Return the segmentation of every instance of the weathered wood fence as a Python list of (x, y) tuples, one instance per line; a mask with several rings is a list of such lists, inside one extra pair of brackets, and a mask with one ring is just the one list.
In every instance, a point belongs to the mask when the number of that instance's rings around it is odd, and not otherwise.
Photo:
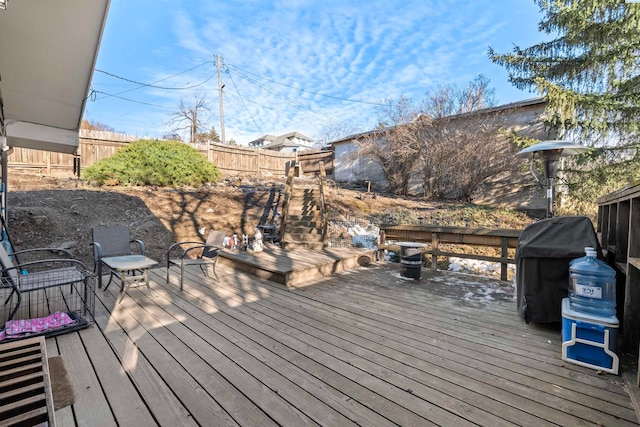
[[(424, 225), (396, 224), (381, 224), (380, 229), (380, 241), (379, 248), (391, 248), (398, 250), (399, 246), (389, 242), (412, 242), (431, 243), (422, 250), (423, 254), (431, 254), (431, 268), (437, 270), (437, 256), (468, 258), (501, 263), (501, 280), (507, 280), (507, 264), (515, 264), (515, 258), (509, 258), (509, 249), (517, 248), (517, 242), (522, 230), (510, 229), (498, 229)], [(501, 249), (501, 256), (497, 257), (459, 252), (442, 251), (438, 249), (440, 244), (481, 246)]]
[[(327, 173), (331, 174), (333, 170), (333, 151), (319, 150), (308, 150), (295, 153), (283, 153), (270, 150), (258, 149), (220, 144), (211, 144), (211, 153), (207, 153), (206, 146), (202, 145), (194, 147), (210, 159), (221, 171), (225, 175), (240, 175), (285, 176), (290, 164), (294, 162), (299, 162), (305, 174), (320, 174), (319, 161), (323, 162)], [(8, 168), (23, 168), (36, 169), (42, 174), (62, 173), (75, 174), (78, 167), (84, 168), (100, 160), (110, 156), (137, 139), (133, 136), (109, 132), (81, 131), (79, 144), (78, 155), (58, 153), (22, 148), (14, 148), (8, 159)]]

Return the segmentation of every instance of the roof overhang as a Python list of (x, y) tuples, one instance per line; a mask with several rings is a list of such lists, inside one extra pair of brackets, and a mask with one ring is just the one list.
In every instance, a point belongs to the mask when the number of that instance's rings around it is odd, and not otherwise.
[(110, 0), (7, 0), (5, 9), (0, 9), (0, 134), (6, 136), (6, 145), (10, 147), (20, 147), (64, 153), (76, 153), (78, 145), (78, 135), (109, 7)]

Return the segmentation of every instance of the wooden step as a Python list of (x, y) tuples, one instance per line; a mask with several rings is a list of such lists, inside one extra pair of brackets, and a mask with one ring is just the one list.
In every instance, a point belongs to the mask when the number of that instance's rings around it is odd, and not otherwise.
[(319, 223), (313, 222), (294, 222), (289, 223), (288, 222), (282, 230), (282, 232), (288, 232), (302, 234), (306, 233), (313, 234), (322, 234), (322, 228)]
[(289, 202), (289, 207), (302, 206), (318, 206), (322, 205), (321, 200), (311, 199), (291, 199)]
[(286, 228), (286, 232), (296, 234), (322, 234), (322, 228), (315, 226), (299, 226), (295, 224), (287, 224)]
[(317, 207), (305, 207), (307, 208), (300, 207), (302, 208), (297, 208), (289, 209), (287, 213), (287, 217), (294, 216), (305, 216), (320, 215), (320, 209)]
[(265, 245), (265, 251), (257, 253), (249, 251), (235, 251), (223, 250), (220, 254), (219, 263), (230, 266), (238, 270), (293, 288), (303, 287), (313, 284), (315, 279), (332, 275), (340, 272), (359, 267), (364, 256), (373, 261), (376, 254), (376, 250), (370, 250), (350, 248), (322, 248), (318, 250), (310, 250), (303, 248), (297, 248), (290, 250), (274, 245)]
[(295, 209), (299, 210), (308, 209), (320, 210), (320, 208), (321, 208), (319, 204), (303, 203), (291, 203), (288, 208), (288, 212), (290, 212)]
[(320, 192), (318, 188), (294, 188), (291, 193), (293, 197), (295, 197), (316, 196), (320, 194)]
[(281, 243), (282, 248), (288, 250), (302, 249), (318, 251), (322, 250), (326, 247), (324, 242), (318, 242), (296, 241), (288, 241), (282, 240)]
[(286, 215), (286, 222), (289, 224), (294, 222), (303, 223), (313, 222), (317, 222), (320, 227), (322, 220), (320, 213), (317, 212), (312, 215)]
[(289, 241), (312, 242), (323, 242), (323, 236), (321, 232), (312, 234), (310, 233), (295, 233), (287, 231), (283, 234), (281, 241)]

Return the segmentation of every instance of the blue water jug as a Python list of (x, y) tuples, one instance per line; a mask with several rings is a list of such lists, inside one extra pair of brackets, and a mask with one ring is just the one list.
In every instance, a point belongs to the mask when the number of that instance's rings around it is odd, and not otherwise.
[(569, 290), (569, 296), (571, 309), (579, 312), (601, 316), (605, 317), (616, 316), (616, 287), (615, 270), (610, 267), (603, 261), (597, 259), (596, 250), (592, 248), (585, 248), (586, 257), (584, 257), (572, 260), (569, 264), (570, 285)]

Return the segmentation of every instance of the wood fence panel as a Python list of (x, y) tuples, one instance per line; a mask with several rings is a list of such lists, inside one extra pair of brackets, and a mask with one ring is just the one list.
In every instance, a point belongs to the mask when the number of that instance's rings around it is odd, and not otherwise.
[(266, 150), (258, 149), (257, 151), (260, 157), (260, 173), (266, 175), (272, 175), (285, 176), (287, 172), (289, 163), (294, 162), (296, 157), (295, 153), (282, 153), (271, 150)]
[[(250, 175), (285, 176), (289, 164), (297, 159), (302, 159), (304, 173), (319, 173), (319, 161), (323, 161), (327, 171), (333, 171), (333, 153), (329, 151), (320, 151), (292, 153), (281, 153), (276, 151), (218, 144), (211, 144), (211, 155), (212, 163), (216, 165), (224, 175)], [(74, 155), (21, 148), (14, 148), (7, 165), (11, 168), (33, 168), (49, 173), (53, 170), (61, 172), (73, 173)], [(93, 132), (81, 137), (78, 151), (80, 159), (81, 168), (85, 168), (100, 160), (111, 156), (132, 141), (125, 138), (109, 132)], [(206, 157), (208, 157), (206, 147), (202, 145), (194, 147)]]
[(301, 165), (302, 170), (304, 174), (313, 174), (320, 175), (320, 161), (324, 164), (325, 173), (330, 176), (333, 175), (333, 159), (334, 155), (333, 150), (307, 150), (298, 152), (298, 161)]

